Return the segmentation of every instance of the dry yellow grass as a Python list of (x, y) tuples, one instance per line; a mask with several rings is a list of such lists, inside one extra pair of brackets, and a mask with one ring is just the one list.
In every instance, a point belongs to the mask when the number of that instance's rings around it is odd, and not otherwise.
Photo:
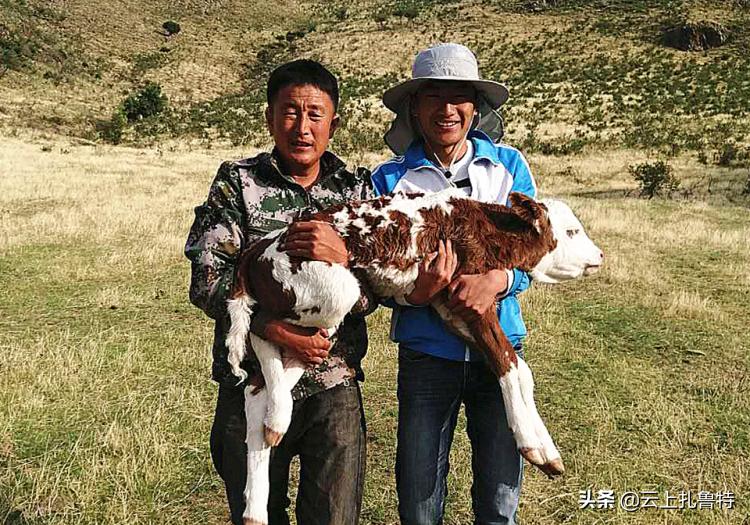
[(252, 151), (231, 150), (199, 151), (179, 151), (166, 154), (159, 149), (145, 150), (104, 146), (76, 146), (66, 142), (44, 140), (34, 143), (5, 139), (0, 153), (3, 218), (0, 251), (7, 251), (26, 244), (32, 239), (36, 243), (58, 243), (79, 242), (93, 246), (101, 242), (115, 242), (119, 238), (146, 238), (150, 241), (137, 253), (124, 253), (112, 255), (101, 261), (102, 265), (112, 265), (119, 268), (136, 262), (156, 262), (165, 251), (178, 255), (191, 219), (184, 211), (198, 203), (197, 197), (207, 191), (206, 176), (217, 169), (221, 159), (251, 156)]

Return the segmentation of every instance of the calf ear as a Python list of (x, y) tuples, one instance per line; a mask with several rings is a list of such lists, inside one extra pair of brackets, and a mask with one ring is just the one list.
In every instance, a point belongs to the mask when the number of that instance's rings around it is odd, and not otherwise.
[(526, 230), (530, 227), (529, 221), (518, 213), (515, 208), (511, 208), (493, 203), (482, 203), (482, 208), (489, 219), (499, 231), (516, 232)]
[(511, 208), (521, 219), (530, 224), (539, 232), (541, 228), (540, 224), (540, 220), (544, 218), (546, 207), (532, 198), (517, 192), (512, 192), (509, 197)]
[(513, 191), (509, 195), (509, 200), (512, 207), (521, 206), (525, 203), (530, 202), (536, 202), (534, 199), (522, 193)]

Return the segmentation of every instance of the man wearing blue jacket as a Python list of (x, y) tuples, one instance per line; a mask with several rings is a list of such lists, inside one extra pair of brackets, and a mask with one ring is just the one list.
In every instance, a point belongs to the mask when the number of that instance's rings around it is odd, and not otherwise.
[[(437, 252), (422, 262), (414, 290), (402, 304), (392, 303), (391, 338), (399, 344), (398, 402), (399, 414), (396, 474), (401, 524), (442, 524), (447, 488), (448, 457), (461, 403), (465, 406), (468, 434), (472, 448), (473, 483), (471, 492), (476, 524), (514, 524), (522, 477), (522, 460), (508, 425), (499, 384), (482, 356), (469, 349), (464, 341), (449, 331), (434, 310), (427, 306), (433, 296), (448, 286), (451, 310), (470, 322), (491, 308), (497, 308), (501, 327), (519, 354), (526, 331), (516, 295), (530, 286), (529, 276), (520, 270), (496, 271), (451, 279), (458, 263), (450, 243), (441, 244)], [(398, 156), (378, 166), (371, 177), (378, 195), (400, 191), (438, 191), (451, 187), (461, 188), (469, 197), (482, 201), (506, 203), (510, 192), (517, 191), (535, 198), (537, 189), (524, 156), (516, 149), (496, 142), (502, 135), (502, 121), (496, 109), (508, 99), (508, 90), (500, 84), (479, 78), (476, 56), (467, 48), (457, 44), (440, 44), (417, 54), (410, 79), (390, 89), (383, 96), (383, 103), (397, 115), (384, 139)]]

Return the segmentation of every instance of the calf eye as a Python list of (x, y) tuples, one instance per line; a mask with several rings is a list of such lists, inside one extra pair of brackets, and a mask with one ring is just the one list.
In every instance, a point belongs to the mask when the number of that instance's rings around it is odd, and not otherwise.
[(572, 238), (580, 232), (580, 230), (578, 229), (570, 229), (566, 231), (567, 236), (570, 238)]

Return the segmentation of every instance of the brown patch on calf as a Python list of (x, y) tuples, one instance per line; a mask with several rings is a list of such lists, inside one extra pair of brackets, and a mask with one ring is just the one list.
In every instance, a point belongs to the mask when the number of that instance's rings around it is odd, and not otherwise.
[(272, 317), (278, 319), (300, 319), (294, 311), (294, 307), (297, 298), (291, 289), (284, 289), (283, 285), (275, 280), (272, 273), (273, 265), (271, 261), (260, 257), (265, 251), (276, 239), (262, 239), (243, 252), (240, 258), (232, 298), (247, 294), (255, 300), (263, 311), (268, 313)]
[(392, 267), (403, 271), (414, 264), (416, 260), (407, 256), (412, 244), (411, 239), (411, 220), (402, 212), (391, 209), (388, 213), (388, 219), (391, 223), (384, 227), (377, 226), (383, 219), (374, 221), (375, 225), (370, 232), (364, 235), (356, 235), (362, 239), (348, 248), (352, 256), (351, 260), (354, 266), (366, 267), (371, 265), (372, 261), (377, 260), (381, 266)]
[(528, 271), (538, 264), (542, 257), (554, 248), (556, 244), (543, 206), (530, 198), (515, 193), (511, 195), (512, 208), (493, 203), (483, 203), (467, 199), (452, 199), (448, 202), (452, 207), (450, 215), (438, 207), (420, 210), (424, 225), (417, 238), (418, 252), (423, 255), (436, 251), (439, 241), (450, 239), (460, 263), (456, 275), (485, 273), (494, 269), (518, 268)]
[(442, 208), (436, 207), (431, 208), (420, 209), (418, 213), (420, 214), (424, 223), (422, 228), (417, 237), (417, 249), (420, 254), (426, 255), (437, 250), (438, 242), (441, 240), (445, 241), (449, 239), (455, 243), (455, 231), (457, 224)]
[(475, 345), (487, 358), (489, 367), (497, 377), (502, 377), (509, 371), (511, 364), (517, 366), (517, 356), (510, 342), (500, 327), (496, 309), (490, 308), (483, 317), (467, 325), (475, 340)]
[(454, 207), (450, 217), (456, 225), (453, 242), (462, 252), (462, 265), (463, 273), (485, 273), (493, 269), (518, 268), (528, 272), (539, 263), (543, 256), (554, 248), (556, 244), (549, 221), (542, 204), (514, 192), (511, 196), (512, 208), (492, 203), (482, 203), (461, 199), (454, 199), (450, 202)]
[(426, 194), (422, 192), (410, 192), (408, 193), (403, 193), (402, 195), (408, 200), (414, 200), (414, 199), (423, 197)]
[[(383, 266), (404, 270), (414, 264), (418, 260), (405, 257), (411, 247), (411, 220), (402, 212), (393, 209), (388, 212), (388, 219), (391, 223), (384, 227), (380, 226), (386, 219), (382, 216), (371, 212), (379, 212), (393, 201), (393, 196), (382, 196), (368, 201), (357, 201), (333, 206), (313, 215), (310, 219), (329, 223), (342, 235), (350, 253), (350, 267), (366, 268), (376, 262)], [(347, 212), (348, 223), (345, 229), (334, 223), (333, 216), (343, 210)], [(352, 224), (356, 219), (362, 219), (370, 232), (363, 233), (359, 227)], [(421, 193), (411, 193), (404, 196), (410, 200), (423, 196)], [(369, 209), (361, 215), (355, 211), (365, 203)]]
[[(413, 259), (408, 259), (406, 255), (411, 246), (411, 220), (403, 213), (394, 209), (388, 212), (388, 219), (391, 223), (386, 226), (380, 226), (386, 219), (380, 215), (367, 214), (359, 215), (353, 211), (360, 207), (361, 202), (355, 202), (346, 207), (338, 206), (329, 209), (321, 213), (318, 220), (333, 223), (333, 215), (345, 208), (349, 211), (349, 223), (344, 231), (338, 230), (343, 237), (350, 255), (349, 263), (352, 268), (356, 267), (365, 268), (372, 265), (376, 260), (379, 265), (404, 270), (417, 261)], [(373, 211), (380, 211), (391, 202), (392, 197), (382, 197), (366, 202)], [(370, 232), (363, 233), (360, 228), (351, 223), (357, 219), (362, 219)]]
[(368, 201), (371, 207), (376, 210), (379, 210), (386, 206), (390, 204), (392, 200), (392, 196), (382, 196), (382, 197), (369, 201)]
[(301, 310), (301, 313), (308, 314), (317, 314), (321, 312), (321, 308), (317, 305), (310, 308)]

